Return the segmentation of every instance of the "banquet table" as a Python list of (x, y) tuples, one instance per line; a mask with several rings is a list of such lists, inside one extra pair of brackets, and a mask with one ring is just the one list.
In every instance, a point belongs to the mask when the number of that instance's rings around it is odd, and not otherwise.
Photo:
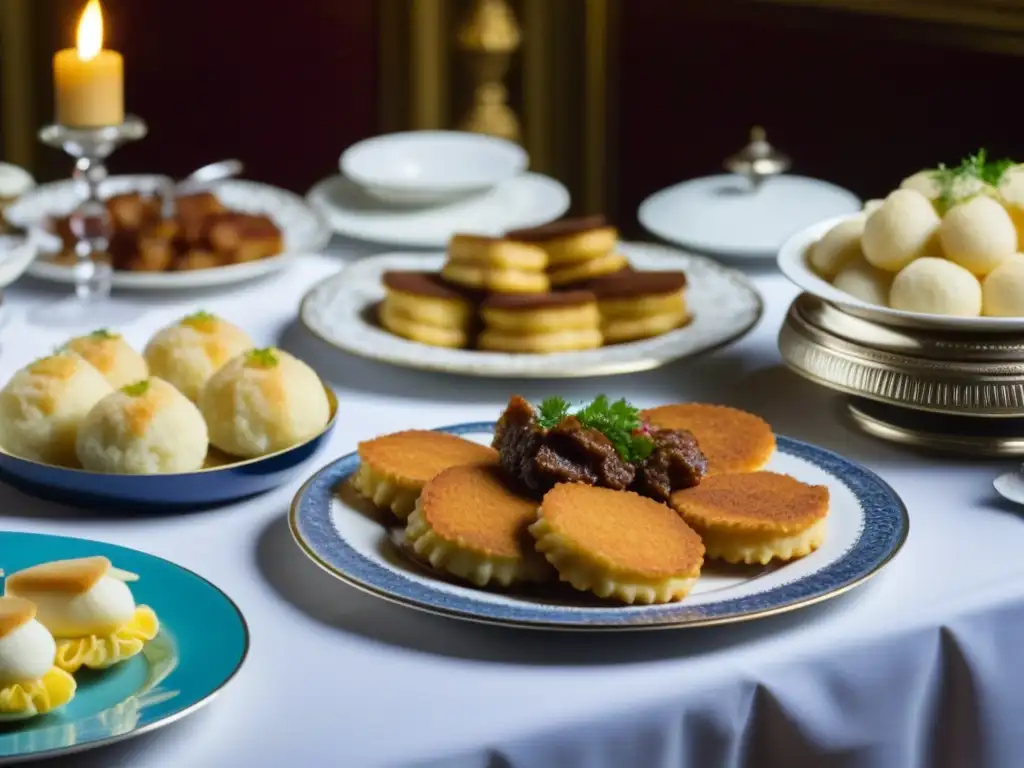
[[(309, 361), (336, 390), (340, 405), (337, 429), (303, 476), (377, 433), (495, 418), (511, 392), (534, 398), (557, 393), (576, 400), (607, 392), (643, 407), (689, 399), (720, 402), (760, 413), (779, 433), (827, 447), (878, 472), (903, 497), (912, 519), (904, 550), (880, 575), (844, 596), (778, 617), (715, 628), (626, 633), (563, 633), (487, 627), (424, 614), (361, 593), (317, 569), (291, 541), (285, 515), (302, 477), (265, 496), (210, 511), (158, 516), (114, 517), (44, 502), (0, 485), (0, 528), (107, 540), (171, 559), (211, 580), (236, 600), (252, 629), (251, 654), (239, 675), (207, 708), (179, 722), (122, 744), (53, 761), (53, 765), (216, 768), (275, 766), (451, 766), (455, 768), (702, 768), (716, 766), (1020, 766), (1024, 760), (1024, 668), (1015, 656), (1024, 639), (1024, 529), (1019, 511), (996, 497), (990, 481), (1013, 462), (956, 459), (912, 452), (858, 433), (847, 420), (839, 397), (792, 374), (781, 364), (775, 337), (795, 290), (774, 270), (751, 275), (766, 300), (766, 314), (750, 336), (716, 353), (639, 374), (549, 382), (472, 379), (397, 369), (339, 354), (305, 332), (295, 317), (299, 299), (309, 287), (369, 250), (337, 240), (325, 254), (300, 257), (293, 269), (222, 293), (118, 296), (115, 300), (146, 300), (149, 313), (121, 331), (135, 345), (188, 310), (207, 309), (243, 325), (259, 343), (276, 344)], [(3, 303), (9, 319), (0, 332), (0, 373), (3, 377), (64, 340), (58, 332), (26, 326), (25, 307), (60, 296), (64, 289), (23, 280), (7, 291)]]

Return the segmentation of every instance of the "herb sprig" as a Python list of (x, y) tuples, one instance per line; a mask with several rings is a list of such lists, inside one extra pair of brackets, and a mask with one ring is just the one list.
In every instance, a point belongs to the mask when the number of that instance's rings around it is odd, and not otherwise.
[(937, 202), (941, 212), (945, 212), (963, 198), (966, 190), (969, 197), (975, 190), (976, 182), (997, 188), (1005, 173), (1016, 164), (1011, 159), (988, 160), (986, 149), (982, 148), (975, 153), (966, 157), (956, 166), (951, 168), (941, 163), (933, 173), (933, 178), (939, 186), (939, 196)]
[(144, 379), (124, 386), (121, 389), (122, 392), (131, 397), (138, 397), (144, 395), (148, 390), (150, 386), (150, 380)]
[(571, 413), (569, 403), (561, 397), (551, 397), (543, 401), (538, 408), (537, 422), (544, 429), (553, 428), (565, 418), (571, 415), (578, 419), (583, 427), (599, 431), (609, 439), (622, 459), (631, 463), (639, 463), (648, 458), (654, 450), (654, 443), (648, 435), (636, 433), (644, 427), (639, 415), (639, 410), (623, 399), (611, 403), (607, 396), (602, 394), (586, 405)]

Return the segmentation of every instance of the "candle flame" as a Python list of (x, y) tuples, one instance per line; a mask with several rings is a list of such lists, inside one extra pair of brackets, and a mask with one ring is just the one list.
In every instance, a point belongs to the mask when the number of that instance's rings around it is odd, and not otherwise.
[(80, 60), (91, 60), (99, 54), (103, 46), (103, 18), (101, 6), (99, 0), (89, 0), (81, 15), (77, 30), (77, 49)]

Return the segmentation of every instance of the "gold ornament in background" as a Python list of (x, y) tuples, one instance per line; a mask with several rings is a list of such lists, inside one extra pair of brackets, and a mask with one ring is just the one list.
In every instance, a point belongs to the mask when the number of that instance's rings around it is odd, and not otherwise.
[(519, 47), (521, 40), (520, 30), (510, 7), (504, 0), (474, 0), (470, 13), (457, 34), (458, 45), (467, 61), (473, 83), (471, 107), (458, 126), (464, 130), (498, 136), (515, 141), (519, 140), (520, 131), (518, 118), (508, 104), (508, 92), (503, 80), (508, 72), (512, 56)]

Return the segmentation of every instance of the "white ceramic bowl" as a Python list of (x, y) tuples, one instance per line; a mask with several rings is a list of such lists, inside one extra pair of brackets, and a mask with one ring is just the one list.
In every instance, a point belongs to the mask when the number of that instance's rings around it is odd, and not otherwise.
[(402, 205), (427, 205), (444, 203), (487, 191), (498, 184), (522, 173), (528, 165), (528, 156), (520, 146), (509, 141), (480, 134), (451, 131), (413, 131), (383, 135), (360, 142), (348, 148), (341, 156), (339, 165), (343, 174), (373, 196), (387, 203)]
[(777, 261), (780, 269), (787, 278), (804, 291), (840, 307), (849, 313), (868, 320), (893, 326), (939, 330), (985, 332), (1024, 332), (1024, 317), (988, 317), (966, 318), (904, 311), (867, 303), (835, 287), (814, 272), (810, 266), (807, 257), (811, 246), (833, 227), (852, 216), (848, 215), (825, 220), (804, 229), (790, 237), (781, 248)]

